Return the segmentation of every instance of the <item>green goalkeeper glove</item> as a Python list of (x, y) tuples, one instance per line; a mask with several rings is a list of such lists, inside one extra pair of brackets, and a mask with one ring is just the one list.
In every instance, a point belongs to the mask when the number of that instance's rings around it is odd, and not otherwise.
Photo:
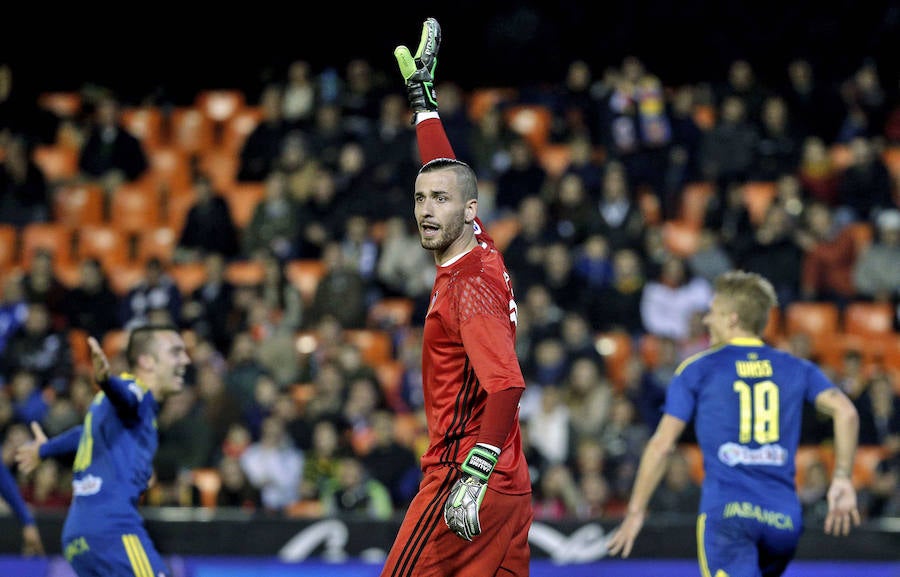
[(444, 507), (444, 520), (448, 527), (461, 538), (471, 541), (473, 537), (481, 534), (481, 526), (479, 516), (479, 510), (486, 493), (488, 480), (498, 460), (499, 454), (482, 445), (476, 445), (468, 454), (461, 467), (462, 475), (453, 486)]
[(398, 46), (394, 51), (401, 73), (406, 83), (408, 100), (410, 107), (414, 113), (436, 111), (438, 107), (436, 93), (434, 89), (434, 73), (437, 63), (437, 55), (441, 40), (441, 27), (435, 18), (427, 18), (423, 24), (420, 42), (414, 58), (410, 53), (409, 49), (403, 45)]

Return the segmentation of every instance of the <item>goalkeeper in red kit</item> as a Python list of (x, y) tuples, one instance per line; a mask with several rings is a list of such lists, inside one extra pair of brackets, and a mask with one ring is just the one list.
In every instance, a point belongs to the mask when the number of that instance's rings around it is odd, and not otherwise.
[(421, 460), (423, 476), (417, 495), (412, 500), (381, 573), (382, 577), (463, 576), (528, 576), (530, 553), (527, 536), (533, 519), (530, 477), (521, 445), (518, 408), (525, 384), (515, 349), (517, 307), (505, 262), (477, 217), (478, 197), (475, 172), (465, 163), (456, 159), (439, 117), (433, 77), (442, 34), (436, 19), (426, 19), (415, 57), (402, 45), (395, 50), (413, 114), (422, 166), (414, 183), (414, 214), (422, 246), (434, 254), (437, 272), (423, 329), (422, 371), (429, 444)]

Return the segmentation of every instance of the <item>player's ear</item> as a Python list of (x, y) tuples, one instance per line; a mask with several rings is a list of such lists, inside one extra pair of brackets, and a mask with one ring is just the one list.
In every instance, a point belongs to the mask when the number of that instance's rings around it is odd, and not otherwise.
[(473, 223), (477, 215), (477, 205), (478, 203), (477, 199), (471, 199), (466, 202), (465, 215), (465, 222), (468, 224)]

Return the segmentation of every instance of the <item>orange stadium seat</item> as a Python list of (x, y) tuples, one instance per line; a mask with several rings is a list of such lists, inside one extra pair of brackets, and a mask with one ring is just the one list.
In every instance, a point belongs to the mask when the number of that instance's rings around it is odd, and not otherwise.
[(170, 116), (170, 144), (181, 150), (190, 154), (208, 150), (214, 145), (214, 124), (200, 109), (194, 106), (180, 106), (173, 109)]
[(484, 88), (477, 88), (469, 92), (467, 104), (467, 112), (470, 118), (476, 122), (480, 120), (488, 109), (515, 101), (518, 97), (518, 90), (514, 88), (504, 87), (488, 87)]
[(218, 495), (221, 488), (221, 478), (218, 469), (211, 467), (194, 468), (191, 472), (191, 481), (199, 494), (200, 502), (201, 506), (207, 508), (215, 508), (217, 505)]
[(751, 221), (757, 225), (761, 223), (777, 194), (776, 182), (764, 181), (752, 181), (745, 183), (742, 187), (742, 200), (748, 211)]
[(143, 178), (149, 180), (158, 190), (169, 191), (190, 186), (192, 182), (191, 153), (174, 146), (159, 146), (147, 151), (149, 167)]
[(158, 226), (160, 227), (146, 229), (137, 233), (135, 252), (135, 259), (137, 263), (144, 264), (151, 258), (157, 258), (167, 266), (172, 262), (179, 237), (178, 232), (173, 228), (169, 226)]
[(225, 276), (228, 281), (237, 286), (253, 286), (261, 284), (265, 276), (265, 267), (260, 261), (252, 260), (239, 260), (230, 262), (226, 265)]
[(21, 263), (27, 270), (30, 266), (35, 252), (40, 249), (44, 249), (53, 253), (55, 262), (71, 262), (74, 237), (74, 232), (64, 224), (52, 222), (46, 223), (37, 222), (25, 225), (21, 231)]
[(694, 254), (699, 248), (701, 229), (694, 224), (686, 221), (678, 220), (667, 220), (662, 223), (662, 237), (664, 245), (671, 253), (679, 257), (684, 258), (688, 257)]
[(377, 364), (373, 367), (375, 371), (383, 393), (387, 399), (390, 406), (395, 407), (399, 406), (399, 401), (402, 375), (405, 369), (405, 364), (401, 361), (392, 359)]
[(67, 146), (55, 144), (39, 144), (32, 149), (32, 158), (50, 184), (56, 184), (71, 181), (79, 175), (78, 159), (79, 153), (77, 149)]
[(893, 330), (894, 317), (895, 313), (893, 304), (886, 302), (855, 301), (847, 304), (842, 312), (842, 323), (844, 332), (852, 334), (864, 336), (883, 335), (889, 333)]
[(146, 278), (146, 269), (144, 265), (135, 263), (125, 263), (127, 264), (117, 266), (113, 269), (107, 269), (107, 274), (111, 290), (120, 297), (126, 296), (129, 291)]
[(199, 170), (203, 172), (210, 180), (214, 188), (222, 190), (231, 186), (237, 182), (236, 178), (238, 173), (240, 161), (238, 154), (223, 149), (217, 148), (200, 153), (199, 160)]
[(92, 365), (89, 346), (87, 342), (88, 332), (82, 329), (76, 328), (69, 328), (67, 332), (67, 338), (72, 354), (72, 359), (77, 371), (88, 371), (92, 370)]
[(310, 303), (313, 301), (319, 282), (326, 272), (324, 263), (320, 260), (316, 259), (296, 259), (287, 262), (285, 266), (285, 275), (291, 284), (297, 288), (306, 303)]
[(833, 337), (838, 333), (839, 327), (840, 313), (836, 304), (832, 302), (795, 301), (788, 304), (784, 312), (784, 329), (786, 337), (798, 332), (807, 334), (811, 339), (814, 352), (818, 352), (822, 346), (822, 342)]
[(393, 345), (389, 332), (375, 329), (344, 329), (344, 336), (345, 339), (359, 348), (366, 363), (374, 367), (383, 362), (392, 360), (393, 356)]
[(771, 344), (776, 343), (779, 339), (783, 337), (782, 316), (781, 308), (774, 307), (770, 310), (769, 319), (764, 332), (763, 337), (765, 341)]
[(520, 224), (517, 216), (507, 216), (495, 220), (485, 225), (485, 229), (494, 241), (498, 249), (502, 252), (506, 250), (510, 242), (518, 233), (520, 229)]
[(702, 130), (709, 130), (715, 126), (717, 119), (717, 112), (714, 106), (710, 104), (701, 104), (703, 103), (694, 105), (693, 113), (692, 115), (695, 122)]
[(165, 196), (163, 223), (173, 229), (180, 235), (191, 207), (196, 203), (196, 197), (193, 188), (189, 187)]
[(410, 326), (415, 304), (412, 299), (404, 297), (389, 297), (378, 300), (369, 307), (367, 320), (370, 328), (383, 329), (390, 330), (399, 327), (406, 327)]
[(257, 206), (263, 198), (265, 194), (265, 187), (264, 183), (251, 182), (238, 182), (227, 188), (223, 189), (222, 193), (225, 197), (232, 215), (235, 224), (239, 229), (243, 229), (248, 225), (252, 218)]
[(207, 118), (216, 123), (223, 123), (228, 121), (246, 105), (246, 97), (242, 91), (235, 89), (211, 89), (207, 90), (202, 90), (196, 94), (194, 104)]
[(4, 274), (19, 264), (19, 252), (18, 247), (19, 241), (18, 236), (19, 236), (17, 227), (13, 225), (0, 223), (0, 274)]
[(606, 366), (607, 372), (614, 386), (620, 389), (624, 386), (627, 367), (633, 349), (631, 337), (627, 333), (619, 331), (601, 332), (595, 336), (595, 348), (603, 358)]
[(192, 262), (188, 263), (177, 263), (172, 265), (167, 268), (168, 273), (178, 287), (182, 295), (189, 296), (193, 291), (201, 286), (207, 277), (207, 272), (204, 264), (200, 262)]
[(683, 443), (678, 445), (678, 450), (684, 457), (687, 462), (691, 477), (697, 484), (701, 484), (705, 475), (703, 467), (703, 457), (702, 452), (698, 445), (693, 443)]
[(86, 225), (78, 230), (76, 242), (76, 256), (78, 261), (87, 258), (96, 258), (103, 266), (108, 274), (112, 274), (118, 268), (130, 262), (131, 254), (128, 233), (113, 224), (100, 224), (98, 225)]
[(711, 200), (715, 193), (715, 189), (712, 183), (704, 181), (687, 183), (682, 189), (679, 205), (680, 219), (696, 226), (701, 227), (705, 222), (707, 210)]
[(552, 177), (557, 178), (561, 176), (569, 165), (571, 160), (571, 148), (568, 144), (562, 143), (547, 143), (537, 151), (537, 157), (540, 164), (547, 173)]
[(112, 362), (113, 358), (125, 353), (127, 345), (128, 335), (128, 331), (121, 329), (114, 329), (104, 334), (100, 341), (101, 347), (108, 358)]
[(138, 233), (144, 229), (158, 226), (161, 222), (161, 207), (160, 194), (155, 188), (143, 181), (131, 183), (124, 183), (118, 186), (113, 192), (110, 199), (110, 225), (130, 234)]
[(263, 112), (261, 108), (257, 106), (246, 106), (234, 114), (223, 126), (221, 135), (220, 148), (224, 151), (233, 154), (238, 154), (248, 136), (262, 120), (263, 116)]
[(552, 111), (546, 106), (534, 104), (517, 104), (506, 109), (504, 113), (505, 120), (510, 129), (526, 138), (535, 152), (539, 151), (547, 144), (551, 131), (553, 119)]
[(76, 117), (82, 111), (83, 98), (80, 92), (74, 91), (51, 91), (49, 92), (44, 92), (38, 95), (38, 105), (42, 108), (50, 111), (62, 119), (71, 119)]
[(105, 192), (100, 184), (83, 183), (85, 184), (68, 184), (57, 187), (53, 194), (53, 209), (54, 221), (64, 224), (74, 229), (86, 225), (101, 224), (105, 219)]
[(140, 140), (146, 152), (154, 150), (162, 145), (164, 141), (164, 115), (161, 109), (155, 106), (142, 106), (138, 107), (125, 107), (120, 114), (122, 124), (128, 131)]
[(894, 144), (886, 147), (885, 148), (882, 154), (883, 160), (889, 171), (893, 176), (895, 180), (900, 180), (900, 144)]

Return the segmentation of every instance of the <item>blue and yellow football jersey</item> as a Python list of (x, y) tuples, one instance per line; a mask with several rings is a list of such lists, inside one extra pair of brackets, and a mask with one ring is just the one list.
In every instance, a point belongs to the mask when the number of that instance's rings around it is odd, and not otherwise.
[(705, 472), (701, 510), (737, 500), (774, 505), (796, 501), (794, 455), (799, 442), (804, 402), (813, 403), (817, 395), (833, 385), (815, 364), (764, 344), (761, 340), (744, 337), (705, 351), (685, 360), (677, 370), (667, 392), (665, 412), (687, 422), (693, 419), (698, 443), (702, 451)]

